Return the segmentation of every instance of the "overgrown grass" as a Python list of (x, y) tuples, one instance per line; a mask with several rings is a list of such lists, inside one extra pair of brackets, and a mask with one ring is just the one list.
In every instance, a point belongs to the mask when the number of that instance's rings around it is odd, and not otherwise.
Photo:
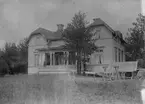
[[(64, 87), (64, 81), (60, 79), (58, 75), (53, 75), (49, 74), (51, 75), (38, 75), (40, 76), (35, 75), (29, 76), (25, 75), (21, 76), (13, 76), (5, 78), (1, 78), (0, 81), (0, 104), (9, 104), (10, 102), (16, 104), (48, 104), (53, 103), (57, 100), (56, 99), (60, 101), (63, 100)], [(57, 91), (57, 95), (56, 97), (56, 93)]]
[[(78, 88), (72, 91), (74, 91), (71, 97), (75, 97), (75, 99), (84, 99), (82, 98), (87, 99), (88, 103), (89, 104), (96, 104), (100, 103), (105, 104), (118, 104), (118, 102), (122, 103), (123, 104), (142, 104), (141, 99), (140, 93), (142, 81), (133, 80), (127, 81), (118, 81), (105, 83), (105, 82), (93, 81), (87, 80), (87, 77), (81, 79), (81, 81), (77, 75), (75, 84), (74, 81), (69, 81), (67, 75), (60, 75), (50, 74), (48, 75), (42, 75), (36, 76), (38, 75), (33, 75), (27, 76), (29, 75), (13, 76), (1, 78), (0, 79), (0, 104), (56, 104), (64, 104), (64, 98), (68, 97), (70, 93), (66, 95), (66, 89), (72, 89), (76, 87), (70, 85), (74, 85)], [(79, 104), (81, 103), (77, 101), (79, 100), (74, 100), (74, 101), (70, 103), (75, 104)], [(87, 104), (87, 102), (85, 103), (83, 104)], [(71, 98), (69, 99), (74, 99), (72, 98)], [(58, 102), (55, 101), (57, 100)]]
[[(142, 81), (136, 80), (124, 80), (126, 81), (121, 81), (105, 82), (101, 82), (95, 81), (97, 82), (90, 81), (79, 81), (78, 83), (78, 87), (80, 91), (81, 89), (81, 92), (85, 94), (90, 101), (91, 102), (106, 104), (106, 103), (109, 104), (118, 104), (118, 102), (122, 103), (123, 104), (142, 104), (141, 97), (141, 93), (140, 93)], [(85, 78), (83, 79), (85, 80)]]

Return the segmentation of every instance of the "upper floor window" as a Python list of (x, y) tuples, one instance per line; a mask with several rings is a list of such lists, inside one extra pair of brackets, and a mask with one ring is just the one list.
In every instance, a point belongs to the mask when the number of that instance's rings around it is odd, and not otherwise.
[(118, 48), (114, 47), (115, 53), (115, 62), (117, 62), (117, 49)]
[(119, 63), (121, 60), (121, 51), (122, 50), (118, 49), (118, 55), (119, 53), (118, 59), (119, 57)]
[(124, 60), (124, 52), (122, 50), (122, 63)]

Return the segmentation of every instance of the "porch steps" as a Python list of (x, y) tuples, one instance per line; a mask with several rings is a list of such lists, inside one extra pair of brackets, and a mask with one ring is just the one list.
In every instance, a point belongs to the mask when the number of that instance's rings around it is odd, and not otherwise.
[(59, 74), (57, 73), (61, 74), (72, 73), (76, 73), (76, 70), (60, 70), (62, 71), (58, 70), (49, 70), (45, 71), (39, 71), (38, 74)]
[(39, 71), (38, 74), (58, 74), (59, 73), (60, 74), (71, 73), (68, 71)]

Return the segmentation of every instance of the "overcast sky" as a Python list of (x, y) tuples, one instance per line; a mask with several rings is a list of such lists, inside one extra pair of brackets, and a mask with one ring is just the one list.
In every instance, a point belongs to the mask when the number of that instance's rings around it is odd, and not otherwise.
[(115, 30), (119, 30), (124, 34), (126, 33), (128, 28), (131, 27), (131, 23), (135, 20), (137, 16), (141, 11), (141, 1), (139, 0), (0, 0), (0, 46), (6, 41), (17, 41), (23, 38), (24, 37), (29, 36), (31, 32), (38, 28), (39, 26), (54, 31), (57, 29), (56, 24), (62, 23), (62, 24), (66, 25), (71, 19), (74, 15), (74, 13), (78, 12), (80, 10), (87, 13), (87, 18), (90, 22), (94, 18), (100, 18), (103, 20)]

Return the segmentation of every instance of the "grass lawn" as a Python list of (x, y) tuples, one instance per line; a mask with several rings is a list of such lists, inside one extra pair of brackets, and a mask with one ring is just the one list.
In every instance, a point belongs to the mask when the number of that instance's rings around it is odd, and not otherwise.
[(71, 104), (142, 104), (140, 90), (142, 89), (140, 85), (144, 83), (143, 81), (132, 80), (122, 81), (117, 81), (105, 83), (106, 82), (100, 82), (99, 79), (94, 80), (93, 78), (85, 77), (75, 77), (76, 84), (67, 74), (49, 74), (47, 75), (26, 75), (12, 76), (8, 76), (1, 78), (0, 79), (0, 104), (66, 104), (64, 103), (69, 104), (71, 101)]

